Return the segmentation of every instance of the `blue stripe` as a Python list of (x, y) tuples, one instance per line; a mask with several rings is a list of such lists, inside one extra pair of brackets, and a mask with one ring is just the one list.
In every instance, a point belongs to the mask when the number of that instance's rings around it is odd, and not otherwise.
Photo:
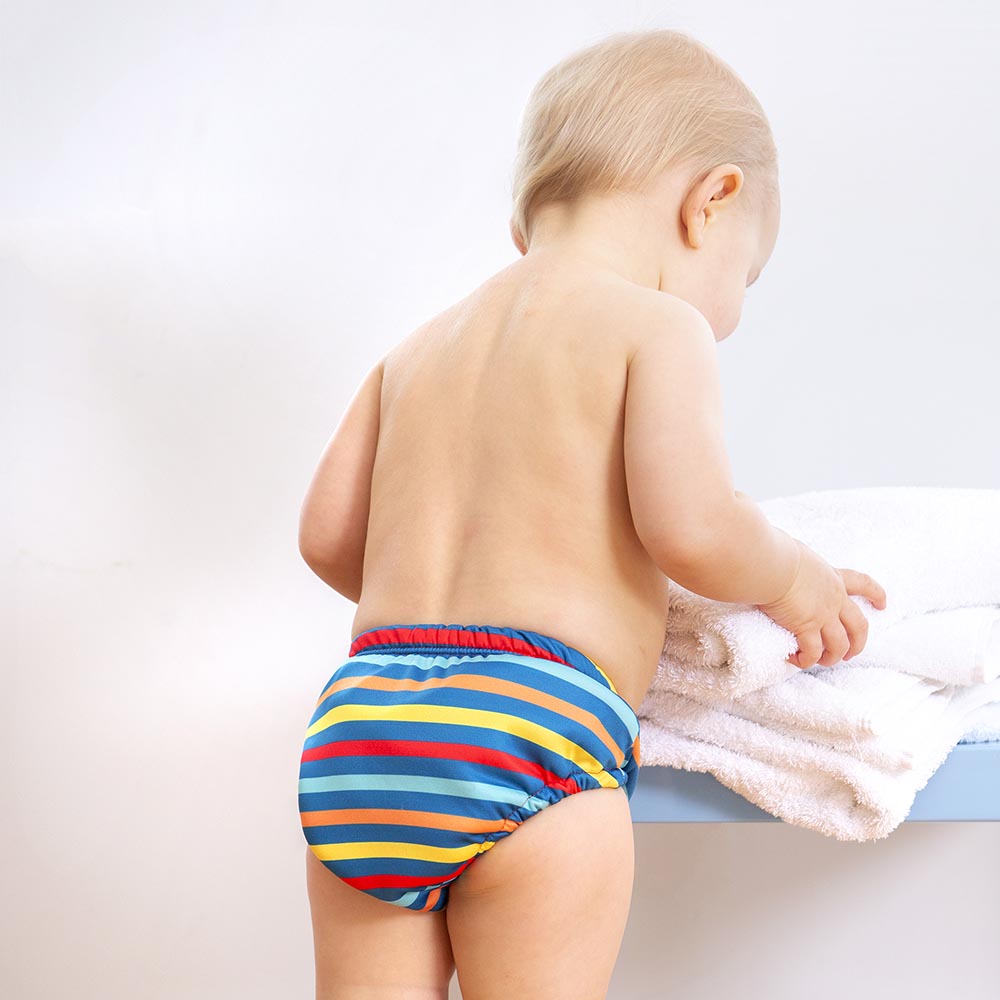
[(444, 795), (508, 803), (514, 806), (524, 801), (524, 794), (519, 790), (501, 785), (447, 778), (440, 776), (400, 775), (376, 773), (357, 773), (348, 775), (335, 775), (316, 778), (304, 778), (299, 780), (299, 792), (303, 794), (344, 790), (403, 791)]

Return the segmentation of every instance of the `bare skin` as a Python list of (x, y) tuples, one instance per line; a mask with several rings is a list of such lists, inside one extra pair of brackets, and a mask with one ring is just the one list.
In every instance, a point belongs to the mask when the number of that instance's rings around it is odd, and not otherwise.
[(627, 357), (635, 336), (618, 319), (634, 310), (633, 297), (652, 294), (596, 267), (577, 265), (556, 254), (534, 258), (529, 254), (389, 352), (382, 387), (382, 425), (374, 470), (363, 589), (351, 633), (394, 623), (490, 624), (542, 632), (578, 648), (604, 668), (624, 698), (637, 708), (661, 653), (666, 619), (667, 580), (642, 546), (632, 526), (624, 472), (622, 441)]
[[(577, 648), (599, 664), (634, 710), (641, 704), (662, 652), (668, 595), (665, 559), (637, 534), (626, 476), (625, 419), (630, 364), (650, 338), (703, 336), (706, 320), (716, 341), (728, 337), (738, 322), (745, 288), (763, 269), (777, 236), (777, 207), (763, 220), (743, 212), (741, 168), (725, 163), (701, 179), (664, 175), (643, 191), (543, 206), (524, 255), (400, 342), (366, 377), (325, 452), (303, 507), (299, 548), (314, 572), (358, 605), (350, 634), (393, 624), (488, 624), (541, 632)], [(576, 793), (544, 809), (477, 859), (452, 886), (448, 908), (431, 914), (402, 910), (343, 885), (306, 850), (316, 947), (318, 999), (444, 998), (456, 965), (464, 1000), (604, 998), (627, 920), (634, 872), (629, 800), (616, 788)], [(716, 413), (695, 446), (697, 467), (717, 469), (715, 494), (733, 500)], [(697, 407), (707, 389), (674, 373), (671, 392), (680, 406)], [(693, 309), (700, 313), (701, 333), (690, 334)], [(786, 586), (767, 585), (774, 597)]]
[[(728, 164), (683, 195), (682, 185), (667, 177), (643, 195), (622, 195), (542, 208), (529, 252), (403, 340), (384, 359), (376, 424), (377, 439), (363, 547), (363, 581), (351, 633), (394, 623), (493, 624), (547, 633), (579, 649), (602, 666), (634, 710), (640, 703), (656, 669), (666, 625), (667, 578), (634, 532), (623, 457), (623, 428), (628, 362), (641, 343), (696, 303), (722, 340), (738, 321), (743, 289), (759, 274), (776, 238), (777, 220), (746, 221), (733, 202), (743, 188), (740, 168)], [(321, 491), (322, 464), (313, 487), (317, 520), (334, 505)]]

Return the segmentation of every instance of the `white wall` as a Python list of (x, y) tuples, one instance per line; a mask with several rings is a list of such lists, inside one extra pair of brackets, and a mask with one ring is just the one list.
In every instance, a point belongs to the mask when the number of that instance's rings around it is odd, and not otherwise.
[[(0, 973), (4, 996), (34, 998), (263, 998), (311, 996), (312, 956), (296, 795), (298, 753), (317, 687), (346, 651), (352, 606), (312, 577), (296, 552), (297, 509), (321, 449), (368, 364), (413, 328), (515, 257), (507, 232), (509, 177), (519, 111), (538, 75), (570, 50), (626, 27), (678, 27), (696, 34), (739, 70), (767, 107), (781, 151), (784, 225), (769, 267), (749, 294), (741, 328), (721, 346), (728, 439), (738, 487), (759, 499), (808, 489), (903, 484), (998, 487), (996, 105), (1000, 16), (989, 3), (741, 3), (269, 4), (245, 2), (98, 3), (6, 3), (0, 13), (0, 310), (5, 465), (15, 489), (4, 492), (2, 874)], [(907, 824), (882, 843), (850, 846), (781, 824), (637, 826), (637, 890), (611, 997), (778, 998), (997, 996), (997, 828), (987, 824)]]

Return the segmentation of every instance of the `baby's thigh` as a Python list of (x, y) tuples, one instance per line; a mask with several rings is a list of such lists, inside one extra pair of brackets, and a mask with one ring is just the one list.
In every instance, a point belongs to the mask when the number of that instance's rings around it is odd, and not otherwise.
[(604, 1000), (619, 951), (630, 906), (634, 871), (634, 842), (628, 799), (622, 788), (601, 788), (572, 793), (530, 817), (480, 857), (453, 883), (445, 912), (463, 1000), (536, 1000)]
[(306, 847), (306, 877), (313, 929), (317, 1000), (373, 1000), (384, 998), (395, 1000), (446, 1000), (454, 969), (444, 911), (426, 912), (410, 910), (375, 898), (340, 880)]

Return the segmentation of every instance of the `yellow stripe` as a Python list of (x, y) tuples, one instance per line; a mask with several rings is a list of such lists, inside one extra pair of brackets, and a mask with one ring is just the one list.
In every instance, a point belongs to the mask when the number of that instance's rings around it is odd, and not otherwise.
[(619, 698), (621, 696), (607, 672), (595, 661), (588, 656), (586, 657), (605, 679), (609, 687), (615, 694), (619, 694)]
[(484, 845), (474, 844), (451, 848), (402, 842), (356, 842), (352, 843), (312, 844), (311, 848), (318, 858), (323, 861), (381, 858), (402, 858), (438, 862), (459, 863), (478, 854)]
[(615, 788), (620, 787), (625, 788), (616, 779), (609, 774), (606, 770), (602, 769), (596, 773), (590, 772), (588, 774), (606, 788)]
[(370, 720), (379, 721), (400, 720), (473, 726), (497, 730), (524, 738), (569, 760), (594, 777), (606, 787), (614, 787), (618, 783), (604, 772), (604, 765), (583, 748), (548, 728), (511, 714), (464, 707), (401, 704), (397, 705), (341, 705), (330, 709), (306, 730), (306, 738), (310, 737), (340, 722)]

